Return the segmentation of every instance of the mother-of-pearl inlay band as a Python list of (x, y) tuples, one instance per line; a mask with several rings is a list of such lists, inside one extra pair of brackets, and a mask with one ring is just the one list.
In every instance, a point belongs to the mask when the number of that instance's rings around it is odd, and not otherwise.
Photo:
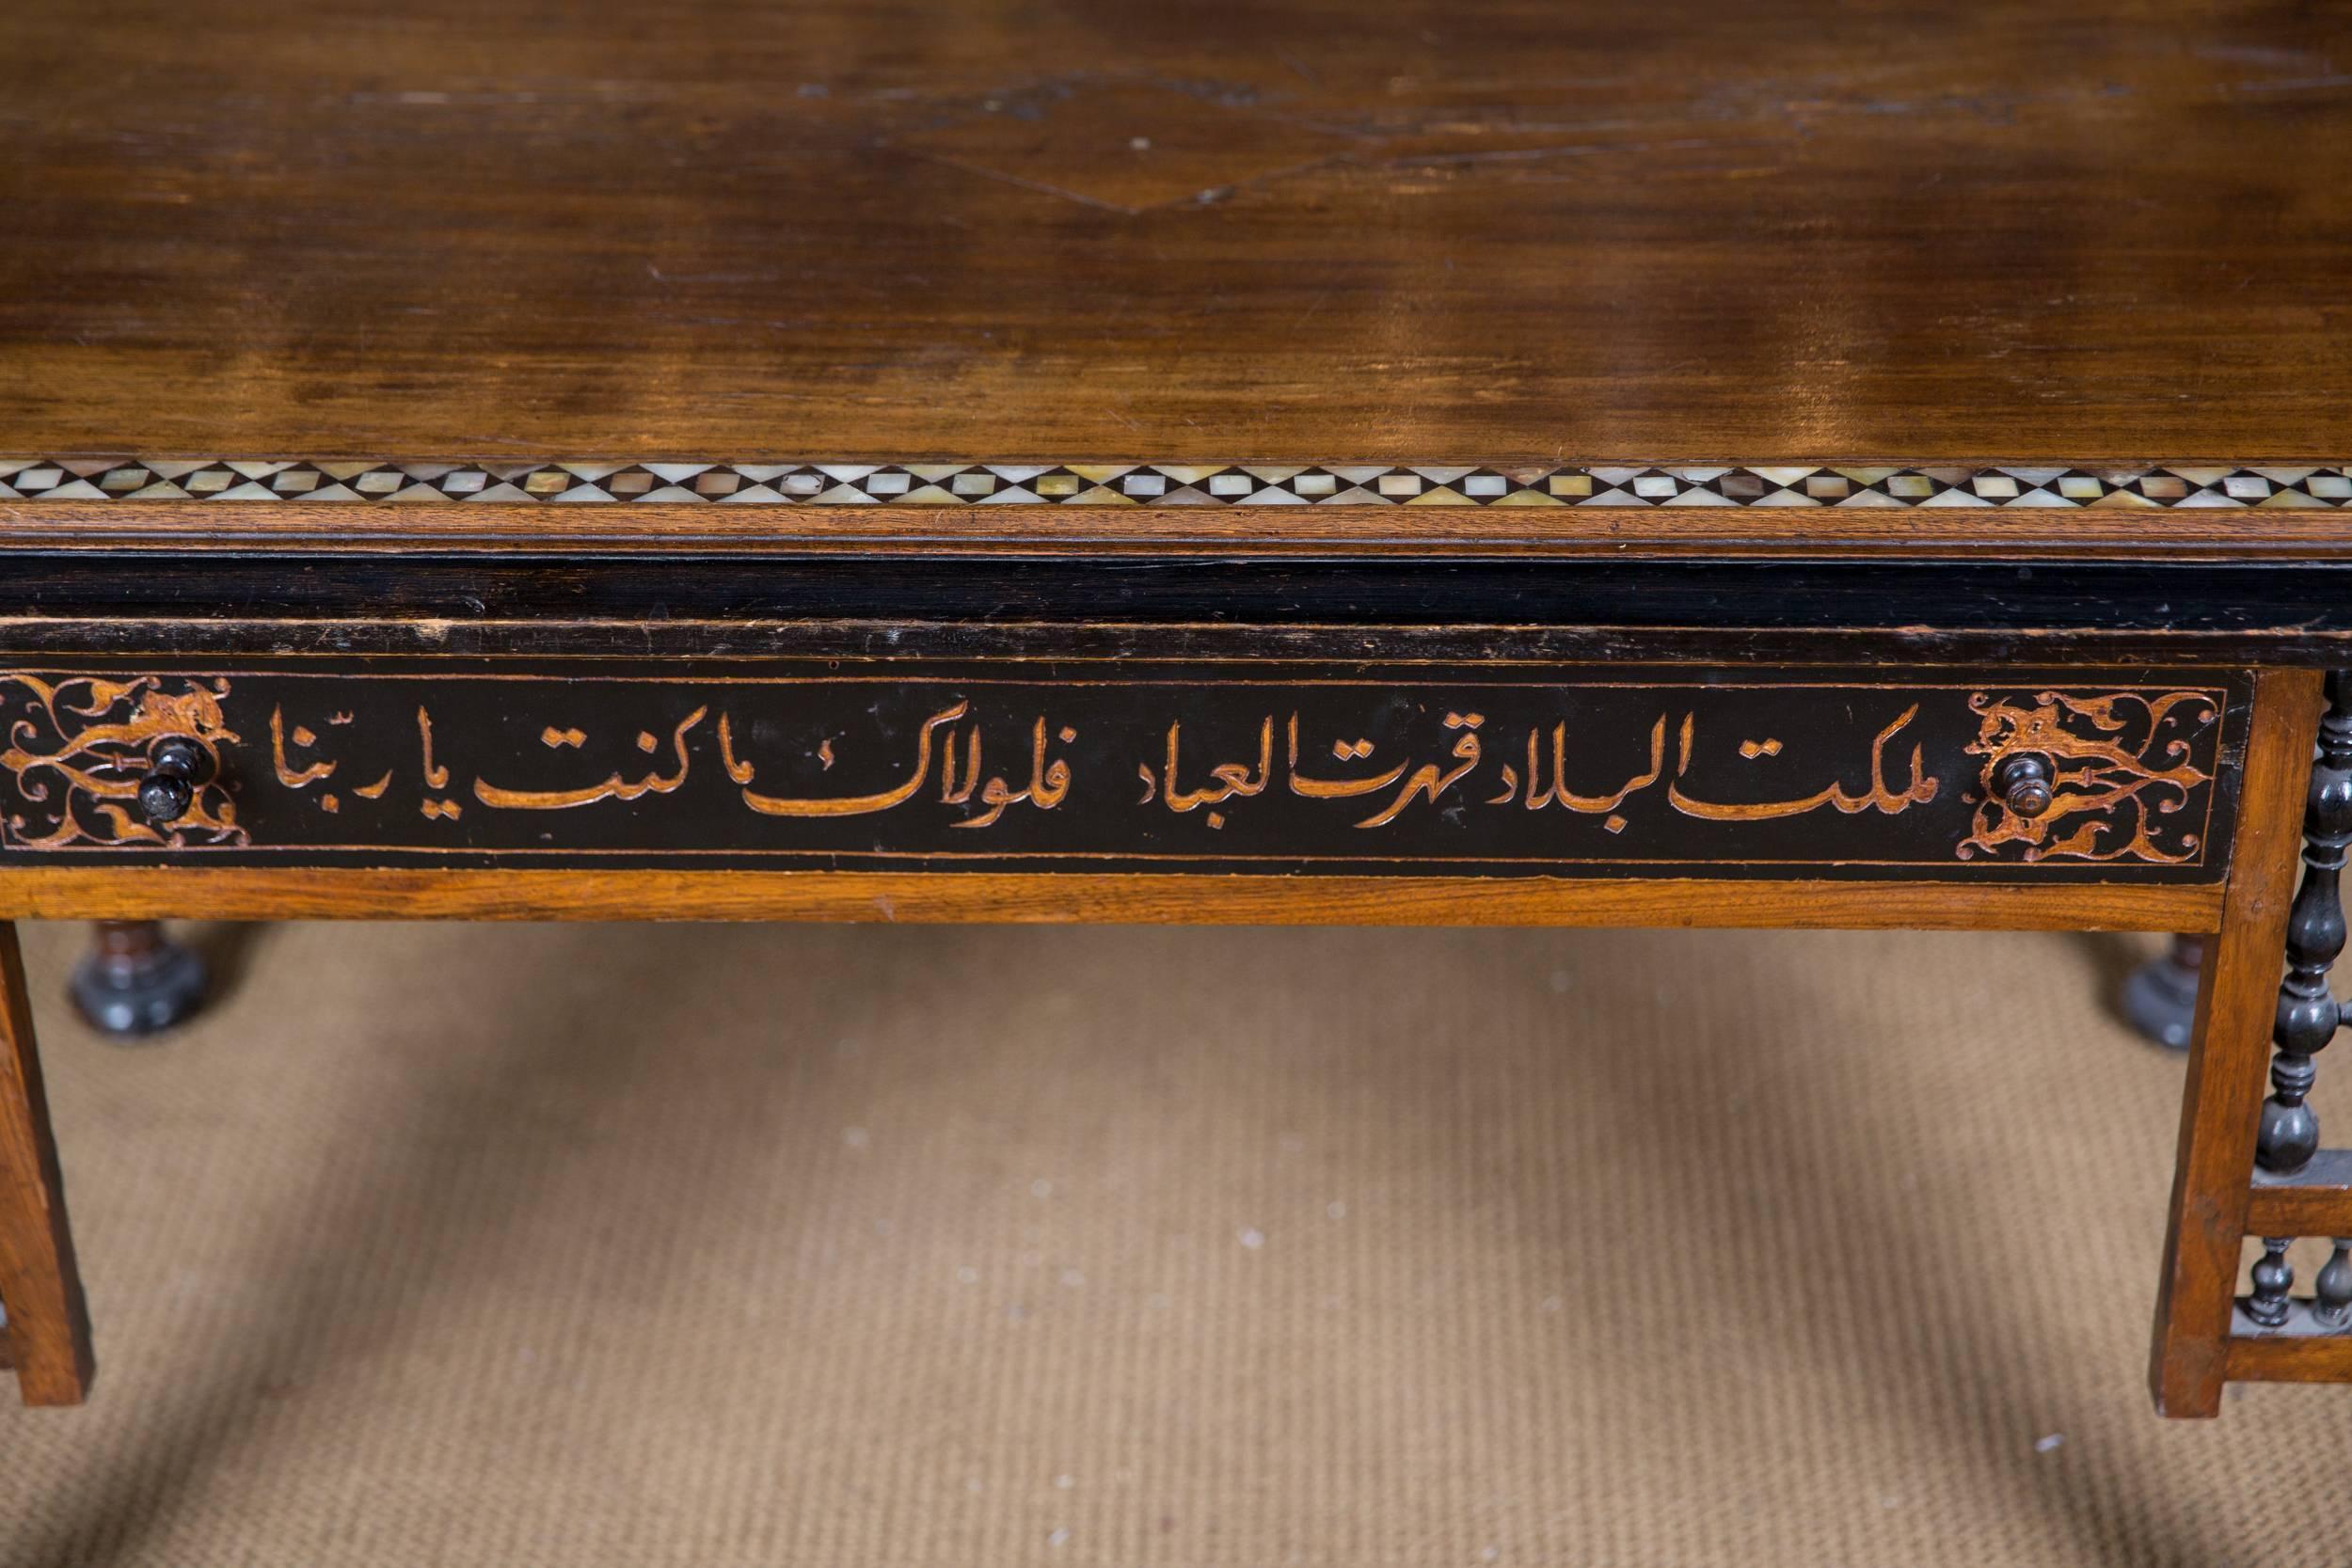
[(1449, 465), (1073, 463), (572, 462), (518, 464), (440, 462), (0, 458), (0, 499), (391, 502), (803, 504), (1166, 506), (1180, 505), (1362, 505), (2079, 509), (2084, 508), (2342, 508), (2352, 502), (2352, 466), (2048, 465), (1931, 466), (1705, 465), (1486, 467)]

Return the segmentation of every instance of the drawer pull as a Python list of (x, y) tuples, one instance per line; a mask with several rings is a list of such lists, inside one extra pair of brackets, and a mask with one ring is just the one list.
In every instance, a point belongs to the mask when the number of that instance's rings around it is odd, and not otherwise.
[(2029, 753), (2012, 756), (2005, 761), (1998, 770), (1995, 783), (2009, 810), (2017, 816), (2024, 818), (2039, 817), (2048, 811), (2054, 802), (2053, 778), (2048, 762), (2041, 756)]
[(213, 773), (210, 753), (195, 740), (176, 736), (160, 738), (150, 751), (150, 768), (136, 789), (136, 803), (140, 814), (151, 826), (164, 827), (183, 817), (195, 802), (197, 791)]

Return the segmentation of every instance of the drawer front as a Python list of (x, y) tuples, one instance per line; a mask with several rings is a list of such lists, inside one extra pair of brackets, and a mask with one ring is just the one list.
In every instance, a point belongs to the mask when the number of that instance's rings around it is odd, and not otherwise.
[[(1590, 877), (1672, 876), (2209, 881), (2221, 876), (2248, 708), (2246, 677), (2229, 671), (1788, 671), (1500, 664), (1473, 668), (1102, 664), (654, 666), (380, 661), (342, 667), (240, 662), (233, 667), (68, 665), (0, 671), (0, 865), (87, 862), (294, 865), (561, 865)], [(185, 813), (161, 827), (142, 816), (137, 791), (162, 742), (194, 740), (200, 763)], [(2021, 816), (1996, 785), (2018, 756), (2041, 760), (2054, 784), (2046, 811)]]

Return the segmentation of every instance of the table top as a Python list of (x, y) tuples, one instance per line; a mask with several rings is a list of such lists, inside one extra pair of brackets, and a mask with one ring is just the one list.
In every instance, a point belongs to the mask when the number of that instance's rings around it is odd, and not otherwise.
[[(0, 505), (13, 529), (80, 526), (101, 499), (201, 499), (218, 515), (328, 501), (777, 501), (912, 507), (1251, 505), (1248, 530), (1301, 532), (1323, 511), (1469, 509), (1787, 512), (1783, 530), (1931, 531), (1947, 511), (2090, 513), (2118, 537), (2161, 539), (2236, 512), (2294, 513), (2340, 536), (2352, 454), (2352, 24), (2311, 6), (1559, 5), (1553, 0), (1040, 5), (977, 0), (747, 6), (703, 0), (547, 8), (508, 0), (262, 1), (216, 10), (98, 0), (0, 15), (13, 87), (0, 107)], [(517, 505), (496, 527), (577, 528), (577, 509)], [(384, 510), (354, 505), (326, 528), (365, 530)]]

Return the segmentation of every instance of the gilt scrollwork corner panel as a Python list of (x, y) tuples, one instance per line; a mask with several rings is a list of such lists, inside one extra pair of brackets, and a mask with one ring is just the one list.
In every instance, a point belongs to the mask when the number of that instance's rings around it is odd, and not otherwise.
[[(1974, 692), (1968, 702), (1979, 718), (1979, 735), (1966, 751), (1983, 763), (1978, 775), (1971, 832), (1956, 850), (1960, 858), (2010, 858), (2027, 863), (2059, 861), (2178, 865), (2200, 863), (2204, 859), (2225, 695), (2220, 690), (2144, 689), (2110, 691)], [(2010, 810), (1995, 784), (2004, 763), (2020, 756), (2046, 760), (2052, 787), (2048, 808), (2031, 816)]]
[[(1677, 876), (2211, 880), (2232, 793), (2224, 762), (2244, 717), (2241, 686), (2108, 679), (2020, 686), (1961, 671), (1945, 679), (1554, 665), (1472, 669), (1210, 665), (1183, 669), (1053, 665), (634, 670), (516, 664), (0, 671), (0, 859), (86, 855), (205, 863), (729, 865), (1534, 876)], [(140, 788), (167, 757), (193, 781), (160, 797), (178, 815), (160, 820)], [(2033, 811), (2005, 780), (2027, 761), (2048, 786)]]
[(227, 722), (223, 707), (230, 684), (219, 677), (138, 674), (121, 677), (0, 672), (0, 770), (10, 787), (0, 816), (0, 847), (44, 850), (82, 847), (236, 847), (250, 842), (216, 768), (175, 821), (160, 827), (142, 819), (135, 801), (156, 743), (171, 737), (188, 738), (213, 754), (243, 738)]

